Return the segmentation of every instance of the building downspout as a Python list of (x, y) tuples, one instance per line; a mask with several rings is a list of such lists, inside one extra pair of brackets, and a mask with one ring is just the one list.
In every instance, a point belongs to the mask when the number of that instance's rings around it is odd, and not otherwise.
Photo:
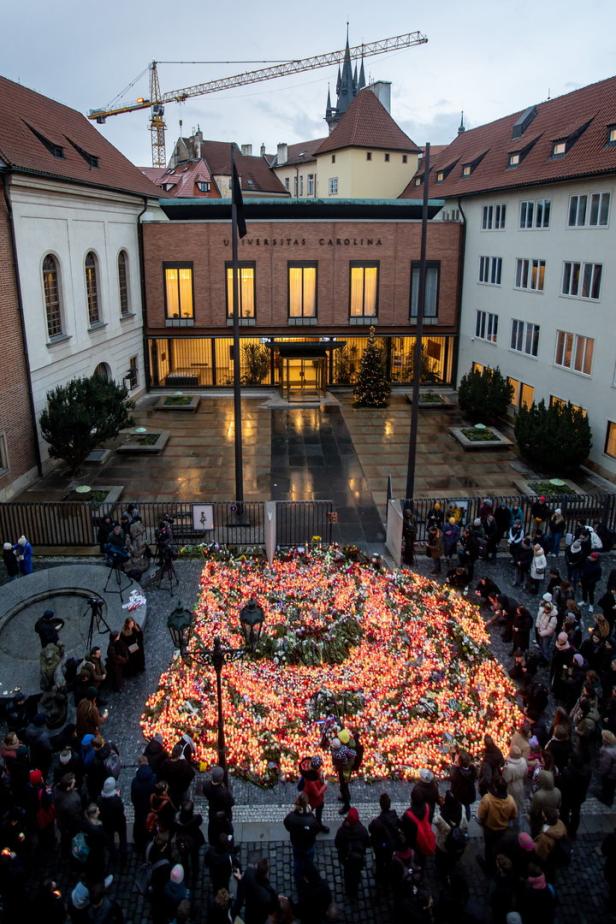
[(146, 306), (145, 266), (143, 236), (143, 226), (141, 219), (148, 207), (148, 200), (145, 195), (143, 198), (143, 208), (137, 217), (138, 229), (138, 240), (139, 260), (140, 280), (142, 323), (142, 337), (144, 364), (144, 371), (146, 391), (150, 391), (150, 372), (149, 351), (147, 342), (146, 331), (147, 313)]
[(457, 289), (458, 293), (457, 304), (457, 317), (456, 321), (457, 331), (457, 347), (454, 354), (453, 371), (452, 379), (456, 388), (457, 386), (458, 367), (459, 363), (461, 315), (464, 275), (465, 250), (466, 236), (466, 218), (462, 207), (462, 203), (459, 197), (457, 201), (458, 208), (462, 217), (462, 227), (459, 245), (459, 257), (458, 280)]
[(13, 268), (17, 294), (18, 310), (26, 371), (28, 398), (30, 408), (36, 466), (40, 478), (43, 474), (41, 452), (36, 421), (30, 365), (25, 325), (21, 282), (17, 254), (17, 250), (13, 211), (9, 190), (8, 174), (2, 171), (2, 179), (3, 193), (8, 213), (13, 262)]

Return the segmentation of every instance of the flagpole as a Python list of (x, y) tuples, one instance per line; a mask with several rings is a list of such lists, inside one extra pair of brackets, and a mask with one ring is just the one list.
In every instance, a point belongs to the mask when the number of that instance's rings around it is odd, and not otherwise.
[[(238, 253), (238, 226), (236, 197), (232, 194), (232, 229), (231, 233), (232, 253), (233, 299), (233, 346), (234, 368), (233, 382), (234, 396), (235, 463), (235, 499), (239, 517), (243, 514), (244, 491), (243, 480), (242, 425), (241, 406), (241, 367), (239, 324), (239, 276)], [(231, 155), (232, 177), (235, 171), (234, 145), (231, 143)]]
[(426, 142), (423, 161), (423, 191), (420, 248), (419, 283), (418, 291), (417, 314), (413, 368), (414, 372), (413, 380), (411, 413), (406, 492), (406, 499), (412, 503), (414, 496), (415, 473), (416, 465), (420, 387), (422, 356), (422, 345), (424, 323), (427, 262), (426, 263), (429, 195), (430, 145)]

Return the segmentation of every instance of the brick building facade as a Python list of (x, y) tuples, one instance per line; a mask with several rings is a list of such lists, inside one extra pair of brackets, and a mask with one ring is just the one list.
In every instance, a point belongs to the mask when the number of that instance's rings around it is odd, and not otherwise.
[[(397, 203), (362, 203), (292, 204), (285, 221), (286, 203), (248, 205), (248, 232), (239, 247), (242, 354), (242, 377), (245, 384), (281, 385), (283, 373), (277, 343), (336, 343), (328, 353), (324, 384), (349, 384), (354, 378), (372, 324), (382, 341), (392, 382), (405, 385), (411, 381), (418, 280), (420, 237), (419, 205), (404, 209)], [(144, 223), (144, 263), (151, 386), (229, 386), (233, 375), (233, 354), (231, 341), (232, 287), (230, 224), (220, 203), (162, 204), (171, 221)], [(426, 319), (422, 376), (425, 381), (452, 382), (458, 315), (460, 225), (440, 221), (429, 226)], [(257, 375), (249, 360), (250, 345), (254, 354), (273, 346), (270, 366)], [(299, 362), (290, 375), (309, 380), (314, 366), (310, 360), (305, 368)]]
[(18, 292), (7, 202), (0, 185), (0, 298), (0, 322), (3, 333), (0, 343), (0, 501), (6, 501), (29, 483), (37, 475), (37, 461), (30, 403), (28, 372), (20, 317)]

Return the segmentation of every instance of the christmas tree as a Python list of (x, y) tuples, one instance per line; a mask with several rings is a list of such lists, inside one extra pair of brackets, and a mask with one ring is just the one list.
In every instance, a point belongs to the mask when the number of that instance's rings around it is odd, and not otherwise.
[(353, 389), (354, 405), (360, 407), (368, 407), (381, 408), (387, 406), (391, 389), (386, 377), (383, 354), (381, 349), (376, 340), (374, 327), (371, 327), (367, 347), (363, 354), (357, 381)]

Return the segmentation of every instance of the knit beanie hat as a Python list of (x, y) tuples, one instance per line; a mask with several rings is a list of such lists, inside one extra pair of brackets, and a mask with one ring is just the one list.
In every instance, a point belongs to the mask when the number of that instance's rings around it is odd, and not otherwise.
[(546, 592), (542, 597), (543, 601), (551, 603), (553, 599), (552, 594)]
[(108, 798), (116, 795), (117, 785), (116, 781), (114, 777), (108, 777), (103, 784), (103, 788), (101, 794), (102, 798)]
[(179, 884), (183, 882), (184, 878), (184, 870), (182, 864), (177, 864), (173, 866), (170, 875), (170, 880), (174, 883)]
[(535, 847), (534, 839), (526, 832), (520, 832), (518, 835), (518, 844), (520, 848), (526, 851), (533, 851)]
[(351, 736), (348, 730), (343, 728), (339, 733), (338, 737), (340, 742), (343, 744), (348, 744)]
[(357, 808), (351, 807), (347, 814), (347, 821), (351, 824), (357, 824), (359, 821), (359, 814)]

